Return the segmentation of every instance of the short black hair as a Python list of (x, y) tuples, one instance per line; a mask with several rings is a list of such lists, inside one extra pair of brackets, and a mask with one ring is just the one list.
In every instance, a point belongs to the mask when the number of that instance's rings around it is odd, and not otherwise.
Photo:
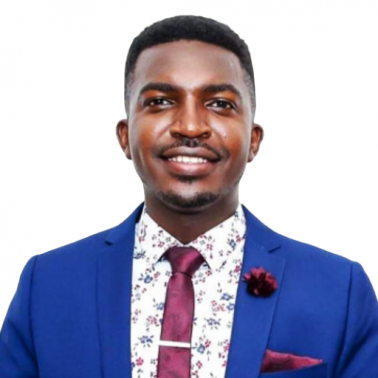
[(150, 47), (161, 44), (181, 40), (195, 40), (217, 45), (233, 52), (238, 57), (245, 74), (245, 80), (250, 92), (252, 111), (254, 112), (256, 103), (255, 96), (255, 90), (254, 73), (250, 53), (247, 44), (228, 26), (212, 19), (199, 16), (184, 15), (164, 19), (153, 24), (145, 28), (133, 41), (131, 45), (127, 56), (125, 70), (125, 101), (126, 111), (128, 114), (128, 110), (130, 95), (130, 89), (132, 82), (132, 77), (136, 66), (137, 60), (142, 51)]

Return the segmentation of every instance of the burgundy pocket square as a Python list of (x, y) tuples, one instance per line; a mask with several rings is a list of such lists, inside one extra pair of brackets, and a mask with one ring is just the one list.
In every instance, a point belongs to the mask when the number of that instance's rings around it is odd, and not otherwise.
[(281, 353), (273, 351), (267, 349), (265, 353), (260, 372), (264, 373), (294, 370), (319, 364), (323, 362), (323, 359), (318, 359), (286, 353)]

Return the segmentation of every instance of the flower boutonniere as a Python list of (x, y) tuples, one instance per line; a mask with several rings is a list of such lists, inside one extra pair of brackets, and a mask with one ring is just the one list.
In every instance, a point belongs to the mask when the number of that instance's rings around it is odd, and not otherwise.
[(277, 282), (275, 278), (272, 274), (261, 267), (252, 268), (249, 273), (245, 273), (243, 277), (247, 284), (247, 288), (248, 292), (256, 296), (268, 297), (276, 290), (278, 286)]

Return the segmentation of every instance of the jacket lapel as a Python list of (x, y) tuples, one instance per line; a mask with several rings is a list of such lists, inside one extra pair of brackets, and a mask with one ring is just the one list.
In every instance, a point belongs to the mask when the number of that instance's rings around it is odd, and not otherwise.
[(271, 296), (266, 298), (253, 296), (246, 291), (246, 284), (242, 281), (240, 282), (237, 293), (232, 334), (226, 372), (226, 378), (231, 378), (235, 377), (242, 378), (246, 377), (253, 378), (258, 378), (262, 361), (267, 344), (277, 302), (280, 293), (280, 289), (284, 271), (285, 260), (271, 253), (281, 247), (276, 234), (264, 225), (243, 206), (244, 211), (247, 223), (247, 234), (242, 269), (240, 279), (253, 267), (263, 267), (274, 275), (278, 284), (278, 288)]
[(130, 316), (132, 284), (132, 266), (135, 231), (135, 225), (144, 205), (142, 203), (124, 222), (110, 231), (106, 238), (106, 245), (100, 252), (98, 257), (97, 274), (97, 303), (98, 321), (100, 340), (102, 374), (103, 378), (117, 378), (121, 376), (127, 378), (131, 378), (130, 321)]

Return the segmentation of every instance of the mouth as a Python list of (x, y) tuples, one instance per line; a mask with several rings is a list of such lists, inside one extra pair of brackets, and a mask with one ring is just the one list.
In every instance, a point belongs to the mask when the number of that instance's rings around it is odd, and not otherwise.
[(177, 156), (162, 157), (162, 161), (164, 162), (167, 169), (172, 175), (177, 176), (184, 177), (182, 176), (195, 177), (206, 176), (212, 173), (217, 165), (220, 159), (216, 159), (206, 158), (202, 156), (184, 155), (175, 155)]
[(199, 177), (208, 175), (214, 171), (218, 165), (217, 163), (221, 160), (220, 154), (212, 148), (194, 147), (195, 148), (181, 147), (176, 147), (168, 150), (160, 156), (168, 172), (175, 176), (187, 176), (192, 177), (197, 176)]

